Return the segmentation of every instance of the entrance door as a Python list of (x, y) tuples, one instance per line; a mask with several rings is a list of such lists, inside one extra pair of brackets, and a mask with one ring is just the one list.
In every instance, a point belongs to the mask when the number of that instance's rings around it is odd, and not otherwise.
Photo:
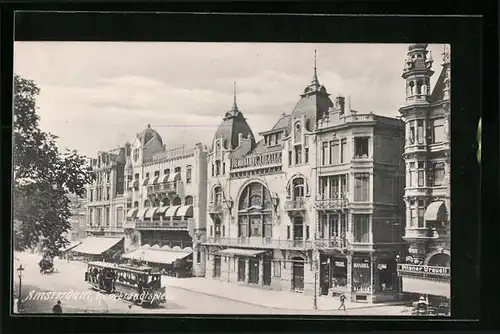
[(238, 281), (245, 281), (245, 270), (246, 262), (244, 258), (239, 258), (238, 261)]
[(323, 259), (321, 262), (320, 271), (320, 279), (319, 283), (320, 289), (320, 293), (323, 295), (328, 295), (330, 277), (329, 279), (330, 264), (325, 260), (327, 259)]
[(292, 289), (296, 291), (303, 291), (304, 287), (304, 263), (302, 258), (295, 258), (292, 260), (297, 261), (302, 261), (300, 262), (293, 262), (292, 276)]
[(214, 259), (214, 271), (213, 276), (217, 278), (220, 278), (221, 274), (221, 257), (219, 256), (215, 256)]
[(258, 284), (259, 282), (259, 261), (256, 259), (249, 259), (249, 283)]
[(293, 232), (294, 246), (301, 246), (303, 242), (303, 217), (298, 216), (294, 218), (293, 228)]
[(264, 259), (263, 262), (263, 285), (270, 286), (271, 284), (271, 260), (269, 259)]

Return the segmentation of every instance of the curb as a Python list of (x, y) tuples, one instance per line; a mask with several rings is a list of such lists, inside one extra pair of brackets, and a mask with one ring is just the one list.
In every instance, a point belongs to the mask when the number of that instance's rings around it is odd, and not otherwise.
[[(233, 301), (253, 306), (267, 308), (275, 310), (294, 311), (338, 311), (338, 309), (321, 309), (315, 310), (311, 308), (309, 309), (304, 309), (288, 308), (269, 306), (252, 302), (244, 301), (234, 298), (223, 296), (218, 295), (211, 293), (200, 291), (194, 290), (190, 288), (182, 287), (173, 285), (169, 287), (172, 288), (187, 291), (204, 295), (216, 298)], [(349, 309), (352, 310), (364, 309), (377, 308), (391, 306), (400, 306), (406, 304), (406, 302), (400, 302), (402, 303), (386, 304), (371, 304), (366, 306), (362, 306)]]

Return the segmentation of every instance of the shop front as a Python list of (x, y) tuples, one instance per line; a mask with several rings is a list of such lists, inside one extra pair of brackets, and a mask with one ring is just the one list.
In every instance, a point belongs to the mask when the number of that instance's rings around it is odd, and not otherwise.
[(373, 276), (372, 273), (372, 265), (370, 256), (353, 256), (352, 261), (352, 300), (356, 302), (371, 302)]

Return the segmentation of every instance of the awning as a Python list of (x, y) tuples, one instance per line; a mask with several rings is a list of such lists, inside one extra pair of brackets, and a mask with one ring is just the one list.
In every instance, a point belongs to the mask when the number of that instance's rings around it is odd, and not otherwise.
[(130, 183), (129, 188), (133, 188), (138, 187), (139, 181), (140, 180), (135, 179), (137, 180), (134, 180)]
[(146, 177), (143, 182), (142, 185), (144, 186), (148, 185), (149, 181), (149, 177)]
[(191, 205), (186, 205), (180, 207), (175, 214), (176, 216), (183, 217), (193, 217), (193, 206)]
[(161, 264), (172, 264), (177, 260), (182, 259), (192, 254), (192, 252), (178, 251), (173, 251), (146, 249), (140, 248), (132, 252), (122, 255), (123, 258), (143, 261)]
[(71, 250), (82, 243), (82, 241), (78, 241), (76, 242), (70, 243), (70, 244), (66, 246), (59, 250), (62, 252), (65, 252)]
[(233, 249), (229, 248), (220, 251), (215, 254), (218, 255), (227, 255), (225, 256), (231, 255), (242, 256), (253, 257), (260, 254), (265, 253), (265, 251), (261, 250), (238, 249)]
[(168, 182), (168, 181), (170, 174), (165, 174), (162, 178), (162, 183)]
[(446, 218), (447, 212), (445, 203), (442, 201), (435, 201), (437, 202), (433, 202), (428, 205), (424, 215), (424, 219), (427, 221), (446, 221)]
[(162, 214), (165, 213), (170, 206), (162, 206), (158, 208), (157, 212), (158, 214)]
[(136, 216), (139, 220), (140, 219), (144, 218), (144, 215), (149, 208), (149, 207), (147, 208), (143, 208), (138, 210), (138, 212)]
[(402, 277), (403, 289), (404, 292), (417, 293), (417, 294), (430, 295), (441, 296), (445, 297), (450, 298), (451, 290), (450, 283), (444, 282), (406, 277)]
[(149, 208), (146, 213), (145, 212), (144, 218), (152, 218), (154, 214), (158, 209), (160, 207), (151, 207), (153, 208)]
[(174, 216), (176, 212), (181, 206), (177, 205), (179, 206), (171, 206), (166, 210), (165, 215), (167, 217), (172, 217)]
[(177, 181), (180, 179), (180, 173), (173, 173), (169, 175), (168, 182), (172, 182)]
[(134, 208), (130, 209), (127, 213), (127, 218), (133, 218), (135, 217), (138, 210), (138, 208)]
[(120, 242), (124, 238), (116, 238), (94, 237), (89, 237), (84, 239), (81, 244), (74, 248), (73, 251), (75, 252), (94, 255), (99, 255), (103, 253), (111, 248)]
[(158, 183), (159, 176), (156, 176), (154, 177), (149, 180), (149, 185), (159, 184)]

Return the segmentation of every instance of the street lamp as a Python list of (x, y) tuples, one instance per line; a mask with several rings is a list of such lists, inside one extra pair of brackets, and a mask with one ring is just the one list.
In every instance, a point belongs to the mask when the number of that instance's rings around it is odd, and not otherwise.
[(23, 308), (22, 305), (22, 273), (25, 269), (21, 266), (23, 265), (21, 263), (18, 269), (17, 268), (18, 273), (19, 281), (18, 298), (17, 305), (18, 312), (21, 312)]

